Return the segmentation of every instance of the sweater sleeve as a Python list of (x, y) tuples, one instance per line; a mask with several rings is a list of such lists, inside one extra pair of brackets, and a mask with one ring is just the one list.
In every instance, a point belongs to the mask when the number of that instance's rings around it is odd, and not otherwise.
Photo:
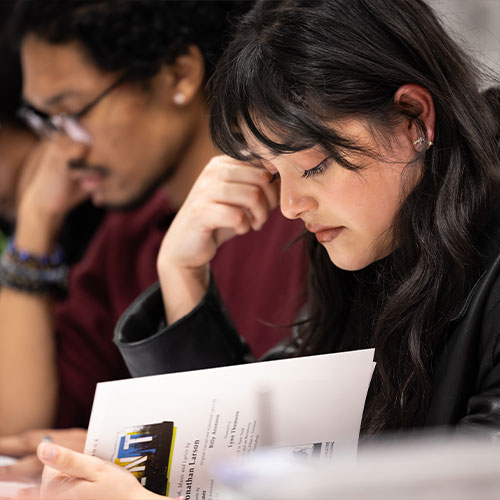
[(238, 364), (250, 362), (255, 360), (248, 346), (237, 332), (221, 300), (213, 278), (202, 301), (188, 314), (171, 325), (167, 326), (159, 282), (154, 284), (136, 299), (120, 318), (115, 329), (114, 341), (118, 347), (132, 376), (144, 376)]

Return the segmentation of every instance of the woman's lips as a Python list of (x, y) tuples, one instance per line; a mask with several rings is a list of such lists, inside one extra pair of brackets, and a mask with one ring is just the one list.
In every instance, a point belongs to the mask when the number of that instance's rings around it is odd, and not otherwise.
[(344, 226), (333, 227), (319, 226), (311, 225), (313, 226), (306, 226), (307, 230), (314, 233), (319, 243), (326, 243), (330, 242), (336, 238), (344, 228)]

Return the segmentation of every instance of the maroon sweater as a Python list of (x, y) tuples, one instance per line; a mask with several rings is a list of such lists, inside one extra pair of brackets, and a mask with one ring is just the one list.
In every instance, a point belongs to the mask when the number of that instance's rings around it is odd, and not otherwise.
[[(68, 299), (55, 305), (55, 327), (58, 346), (58, 364), (60, 385), (57, 427), (86, 426), (89, 419), (96, 383), (130, 377), (118, 350), (112, 341), (114, 327), (118, 319), (131, 302), (142, 292), (157, 280), (156, 259), (165, 232), (175, 215), (169, 206), (164, 193), (160, 190), (146, 203), (134, 211), (110, 212), (101, 225), (83, 258), (71, 271)], [(304, 282), (306, 263), (302, 242), (286, 247), (302, 231), (303, 223), (287, 221), (276, 208), (261, 231), (234, 238), (221, 247), (212, 263), (212, 268), (216, 283), (232, 318), (243, 337), (247, 340), (255, 355), (259, 356), (287, 335), (287, 328), (278, 328), (269, 324), (285, 325), (293, 322), (304, 300)]]

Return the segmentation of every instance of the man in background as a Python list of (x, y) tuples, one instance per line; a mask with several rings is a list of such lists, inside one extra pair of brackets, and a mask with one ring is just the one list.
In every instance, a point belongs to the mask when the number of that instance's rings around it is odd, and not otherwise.
[[(18, 204), (22, 191), (36, 167), (38, 157), (45, 146), (17, 113), (22, 102), (22, 78), (19, 54), (5, 37), (6, 23), (12, 12), (15, 0), (3, 0), (0, 4), (0, 31), (4, 36), (0, 36), (0, 254), (6, 247), (8, 238), (13, 234)], [(104, 210), (95, 207), (88, 201), (77, 207), (67, 215), (59, 239), (61, 245), (64, 249), (67, 263), (72, 264), (81, 258), (88, 243), (104, 214)]]
[[(221, 51), (228, 25), (239, 12), (249, 7), (248, 2), (159, 2), (155, 0), (45, 0), (41, 2), (19, 1), (16, 29), (19, 34), (23, 69), (25, 107), (21, 112), (41, 136), (50, 140), (19, 203), (16, 233), (10, 253), (2, 260), (3, 286), (0, 295), (0, 436), (35, 428), (87, 426), (96, 383), (129, 376), (119, 353), (112, 341), (113, 328), (118, 318), (137, 295), (157, 280), (156, 258), (163, 235), (202, 168), (216, 153), (209, 136), (205, 84)], [(213, 262), (213, 274), (234, 321), (258, 355), (287, 332), (265, 327), (262, 322), (292, 323), (300, 304), (287, 304), (282, 299), (302, 285), (304, 261), (300, 247), (284, 248), (300, 232), (300, 225), (289, 222), (276, 209), (262, 230), (230, 241)], [(105, 219), (82, 260), (72, 270), (66, 290), (63, 266), (57, 247), (61, 225), (68, 212), (88, 197), (98, 206), (114, 209)], [(66, 295), (63, 301), (53, 299)]]

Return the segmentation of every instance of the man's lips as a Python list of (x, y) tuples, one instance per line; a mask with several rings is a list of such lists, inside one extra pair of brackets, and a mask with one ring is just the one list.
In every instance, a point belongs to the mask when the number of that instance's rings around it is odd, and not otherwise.
[(109, 175), (109, 171), (107, 169), (100, 167), (93, 167), (78, 165), (75, 164), (70, 166), (71, 176), (74, 181), (78, 182), (82, 189), (89, 192), (94, 191), (105, 179)]
[(311, 232), (314, 233), (319, 243), (326, 243), (330, 242), (337, 237), (344, 228), (344, 226), (339, 226), (335, 227), (318, 225), (306, 225), (306, 229)]
[(77, 181), (82, 189), (86, 191), (91, 191), (95, 190), (97, 186), (103, 182), (104, 176), (97, 173), (87, 173), (78, 176)]

